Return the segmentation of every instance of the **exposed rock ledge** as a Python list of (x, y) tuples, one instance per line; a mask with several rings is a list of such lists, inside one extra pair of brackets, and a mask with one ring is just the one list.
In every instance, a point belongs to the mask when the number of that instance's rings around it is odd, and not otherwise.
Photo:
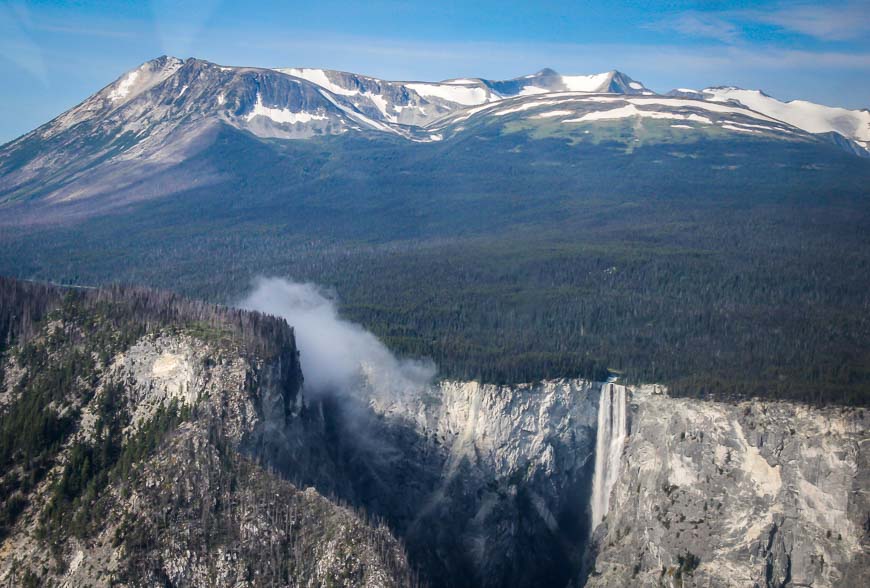
[(595, 533), (593, 549), (599, 551), (586, 586), (868, 586), (870, 513), (867, 453), (867, 417), (862, 410), (832, 408), (816, 409), (787, 403), (751, 401), (734, 405), (672, 398), (642, 388), (633, 390), (629, 403), (630, 430), (607, 517)]

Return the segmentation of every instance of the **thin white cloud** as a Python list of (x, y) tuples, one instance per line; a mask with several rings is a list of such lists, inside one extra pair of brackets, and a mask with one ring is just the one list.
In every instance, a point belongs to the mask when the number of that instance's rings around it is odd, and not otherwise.
[(220, 5), (220, 0), (207, 0), (196, 2), (189, 0), (150, 0), (156, 34), (162, 44), (164, 53), (184, 57), (191, 55), (198, 39), (205, 30), (207, 23)]
[(838, 5), (798, 4), (785, 4), (774, 10), (767, 12), (755, 11), (743, 13), (749, 18), (755, 21), (776, 26), (785, 30), (799, 33), (826, 41), (843, 41), (857, 39), (870, 35), (870, 2), (850, 2)]
[(130, 39), (138, 37), (138, 33), (110, 28), (92, 28), (44, 23), (44, 22), (35, 26), (34, 29), (43, 32), (64, 34), (89, 37), (98, 37), (118, 39)]
[(49, 82), (45, 61), (41, 47), (36, 43), (31, 34), (32, 23), (27, 7), (21, 3), (0, 3), (0, 57), (14, 64), (47, 86)]
[(823, 5), (801, 2), (782, 3), (767, 9), (712, 11), (708, 12), (688, 11), (667, 16), (648, 25), (650, 29), (675, 32), (686, 37), (712, 39), (726, 43), (733, 44), (747, 41), (744, 31), (746, 26), (767, 25), (788, 33), (796, 33), (824, 41), (847, 41), (870, 37), (870, 1), (861, 0), (830, 5)]
[(724, 18), (715, 14), (692, 12), (685, 12), (653, 23), (649, 28), (676, 32), (689, 37), (712, 39), (727, 43), (733, 43), (739, 41), (741, 33), (738, 26)]
[[(646, 70), (678, 70), (684, 67), (695, 69), (728, 66), (786, 69), (805, 69), (817, 66), (850, 69), (870, 68), (870, 52), (796, 50), (771, 46), (716, 46), (687, 48), (678, 44), (660, 45), (614, 43), (610, 44), (459, 42), (388, 41), (363, 37), (336, 37), (322, 38), (306, 37), (289, 40), (264, 40), (246, 41), (241, 46), (259, 51), (265, 50), (276, 56), (278, 63), (265, 65), (285, 67), (305, 66), (320, 67), (342, 67), (341, 62), (349, 63), (354, 59), (367, 62), (369, 56), (386, 58), (379, 65), (385, 67), (408, 60), (418, 75), (425, 75), (436, 66), (452, 76), (460, 75), (489, 77), (527, 74), (534, 68), (553, 67), (565, 74), (586, 74), (615, 68), (639, 75)], [(330, 63), (302, 63), (297, 61), (308, 54), (327, 56)], [(392, 80), (397, 78), (390, 71), (360, 71)], [(473, 70), (469, 71), (469, 55), (475, 55)]]

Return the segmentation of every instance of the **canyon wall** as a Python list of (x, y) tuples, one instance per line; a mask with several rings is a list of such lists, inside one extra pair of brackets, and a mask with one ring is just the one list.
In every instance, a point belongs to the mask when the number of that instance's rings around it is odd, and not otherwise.
[(633, 389), (628, 400), (629, 430), (605, 522), (595, 530), (592, 548), (595, 559), (587, 586), (798, 586), (870, 586), (868, 551), (870, 473), (867, 466), (867, 417), (861, 409), (814, 408), (786, 403), (754, 401), (730, 404), (670, 398), (649, 387)]

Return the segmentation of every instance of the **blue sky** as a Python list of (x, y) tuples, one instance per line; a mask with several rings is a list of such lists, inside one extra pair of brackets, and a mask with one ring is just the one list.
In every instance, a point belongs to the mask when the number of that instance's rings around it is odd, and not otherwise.
[(569, 1), (418, 1), (374, 0), (355, 2), (331, 0), (230, 2), (221, 0), (128, 2), (124, 1), (27, 2), (0, 0), (0, 142), (12, 139), (61, 113), (140, 63), (162, 54), (198, 57), (229, 65), (325, 67), (359, 72), (390, 79), (437, 79), (476, 76), (500, 79), (515, 77), (549, 66), (563, 73), (580, 74), (618, 69), (662, 92), (677, 87), (701, 88), (712, 84), (760, 88), (781, 99), (801, 98), (849, 108), (870, 108), (870, 0), (819, 2), (680, 0), (617, 2)]

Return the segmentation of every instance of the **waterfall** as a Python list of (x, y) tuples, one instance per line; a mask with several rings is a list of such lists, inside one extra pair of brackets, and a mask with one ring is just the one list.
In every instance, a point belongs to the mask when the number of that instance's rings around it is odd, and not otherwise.
[(595, 464), (591, 504), (592, 515), (590, 533), (594, 530), (608, 512), (610, 494), (618, 475), (620, 460), (626, 435), (626, 391), (624, 386), (606, 382), (601, 389), (598, 414), (598, 425), (595, 455)]

